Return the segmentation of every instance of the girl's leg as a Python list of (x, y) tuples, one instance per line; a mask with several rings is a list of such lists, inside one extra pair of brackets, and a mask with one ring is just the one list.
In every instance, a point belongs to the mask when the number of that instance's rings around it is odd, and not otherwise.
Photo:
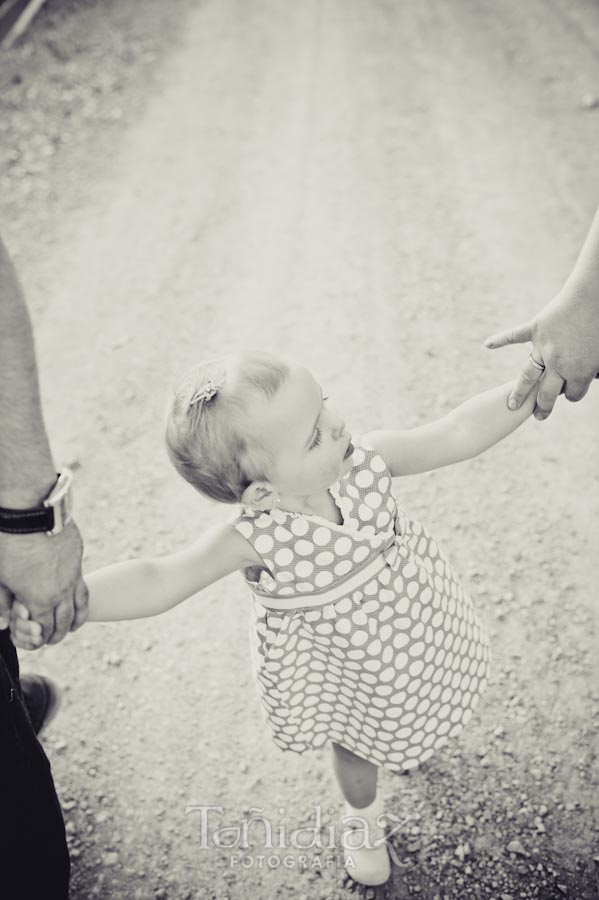
[(333, 764), (336, 777), (344, 797), (351, 806), (358, 809), (366, 808), (374, 801), (376, 794), (378, 767), (368, 761), (357, 756), (349, 750), (333, 741)]
[(353, 880), (365, 885), (380, 885), (390, 877), (390, 861), (386, 845), (383, 825), (379, 823), (383, 809), (381, 801), (376, 795), (378, 767), (366, 760), (359, 757), (344, 747), (333, 742), (333, 760), (336, 777), (346, 801), (346, 816), (344, 823), (345, 829), (342, 840), (346, 867)]

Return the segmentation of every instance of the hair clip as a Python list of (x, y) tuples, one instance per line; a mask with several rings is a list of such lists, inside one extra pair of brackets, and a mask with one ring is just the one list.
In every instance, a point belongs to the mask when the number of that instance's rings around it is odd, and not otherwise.
[(193, 406), (202, 401), (209, 401), (217, 394), (223, 383), (222, 380), (218, 383), (209, 378), (208, 381), (199, 389), (193, 394), (189, 402), (189, 406)]

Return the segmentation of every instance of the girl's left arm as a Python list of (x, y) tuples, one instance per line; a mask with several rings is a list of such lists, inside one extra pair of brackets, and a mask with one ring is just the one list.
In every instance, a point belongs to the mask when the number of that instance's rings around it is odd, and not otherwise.
[(462, 461), (477, 456), (507, 436), (532, 414), (535, 404), (535, 398), (529, 397), (518, 411), (511, 411), (507, 406), (507, 401), (513, 386), (511, 382), (480, 394), (468, 400), (440, 419), (409, 430), (383, 430), (372, 432), (365, 437), (383, 458), (393, 476), (416, 474)]

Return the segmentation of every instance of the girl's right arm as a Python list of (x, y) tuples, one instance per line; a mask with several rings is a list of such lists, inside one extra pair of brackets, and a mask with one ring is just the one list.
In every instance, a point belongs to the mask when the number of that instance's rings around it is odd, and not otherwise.
[[(182, 550), (166, 556), (133, 560), (112, 565), (84, 576), (89, 592), (89, 621), (113, 621), (142, 618), (157, 615), (168, 610), (234, 571), (253, 565), (264, 565), (252, 547), (234, 527), (228, 523), (211, 528), (194, 544)], [(25, 649), (33, 649), (41, 643), (36, 638), (40, 631), (38, 623), (28, 619), (28, 612), (22, 604), (14, 602), (11, 620), (11, 633), (14, 643)]]

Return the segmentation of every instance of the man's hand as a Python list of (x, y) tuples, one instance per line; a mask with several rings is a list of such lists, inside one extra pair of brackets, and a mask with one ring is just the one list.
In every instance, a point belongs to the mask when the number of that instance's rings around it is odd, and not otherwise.
[(11, 593), (4, 585), (0, 584), (0, 630), (8, 629), (11, 618), (11, 610), (13, 603), (13, 597)]
[(534, 365), (533, 359), (545, 366), (545, 373), (538, 395), (534, 416), (540, 420), (549, 417), (559, 393), (564, 392), (568, 400), (575, 401), (582, 399), (599, 371), (599, 305), (596, 298), (575, 290), (566, 284), (560, 293), (528, 323), (488, 338), (484, 343), (487, 348), (493, 349), (516, 343), (531, 341), (533, 345), (531, 356), (520, 374), (508, 401), (509, 408), (518, 409), (544, 373)]
[(0, 569), (4, 590), (4, 601), (0, 591), (0, 616), (3, 616), (2, 603), (7, 604), (10, 594), (27, 609), (31, 618), (42, 625), (42, 643), (59, 643), (69, 630), (75, 630), (86, 621), (88, 609), (87, 589), (81, 575), (82, 539), (76, 526), (72, 521), (60, 534), (50, 537), (44, 534), (13, 534), (0, 533)]

